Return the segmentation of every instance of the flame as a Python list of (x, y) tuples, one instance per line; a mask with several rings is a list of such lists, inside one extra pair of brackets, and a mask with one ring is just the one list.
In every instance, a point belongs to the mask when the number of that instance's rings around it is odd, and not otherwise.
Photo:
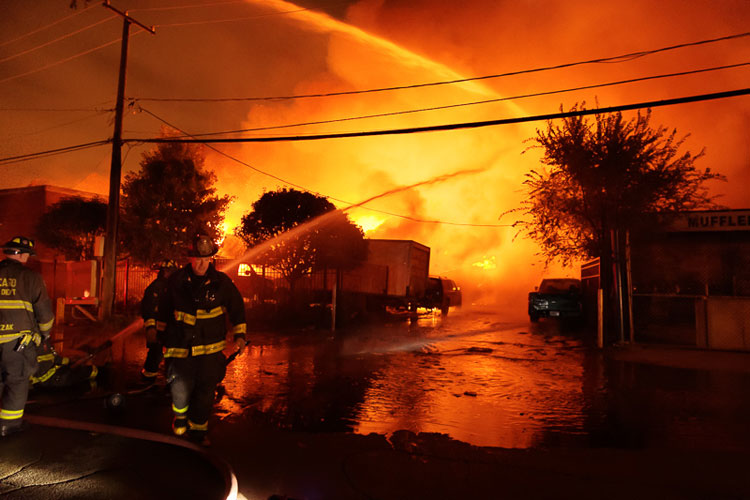
[[(499, 215), (520, 205), (524, 174), (539, 165), (539, 150), (527, 150), (528, 140), (541, 123), (460, 131), (319, 141), (235, 145), (220, 147), (248, 164), (277, 177), (273, 179), (211, 152), (205, 163), (217, 172), (219, 190), (238, 198), (228, 210), (225, 232), (234, 227), (264, 191), (286, 187), (303, 188), (329, 197), (340, 208), (371, 199), (351, 216), (371, 238), (413, 239), (431, 248), (431, 273), (453, 277), (465, 292), (466, 303), (506, 302), (510, 296), (521, 302), (545, 274), (554, 272), (541, 265), (536, 245), (518, 236), (512, 227), (485, 227), (489, 223), (513, 223), (513, 215), (498, 221)], [(386, 2), (374, 0), (351, 1), (340, 20), (281, 0), (248, 0), (248, 5), (287, 14), (269, 18), (260, 31), (291, 42), (263, 60), (262, 85), (248, 78), (246, 95), (281, 95), (325, 93), (397, 86), (538, 67), (635, 51), (719, 34), (744, 31), (742, 16), (698, 15), (699, 7), (672, 9), (662, 6), (657, 13), (646, 0), (634, 0), (625, 10), (605, 6), (581, 12), (564, 2), (551, 3), (549, 16), (532, 16), (526, 4), (509, 2)], [(395, 115), (388, 113), (584, 85), (676, 70), (680, 56), (676, 52), (659, 58), (638, 58), (623, 64), (591, 65), (581, 68), (460, 84), (322, 98), (255, 102), (233, 107), (246, 117), (237, 129), (305, 123), (318, 124), (259, 132), (287, 135), (360, 131), (493, 119), (550, 112), (583, 100), (594, 107), (596, 97), (604, 105), (675, 96), (675, 90), (665, 85), (619, 87), (518, 101), (522, 106), (509, 102)], [(705, 141), (700, 118), (697, 105), (682, 113), (664, 108), (654, 111), (655, 122)], [(721, 165), (729, 171), (747, 170), (741, 152), (745, 140), (737, 133), (735, 147), (708, 147), (706, 166)], [(717, 48), (696, 54), (695, 67), (731, 63), (744, 49)], [(708, 134), (721, 134), (720, 130), (742, 130), (738, 113), (717, 113), (718, 107), (747, 105), (737, 101), (705, 105), (724, 124)], [(599, 36), (605, 43), (591, 45), (592, 33), (618, 29), (642, 21), (645, 37)], [(676, 91), (685, 94), (739, 87), (739, 71), (732, 79), (704, 81), (705, 90), (682, 86)], [(403, 190), (399, 189), (455, 172), (476, 170), (474, 174)], [(305, 47), (304, 61), (288, 56), (292, 46)], [(323, 122), (373, 114), (387, 115), (372, 119)], [(683, 22), (656, 23), (668, 12)], [(624, 22), (610, 23), (614, 11)], [(525, 22), (507, 24), (506, 19), (521, 19)], [(728, 7), (713, 7), (725, 15)], [(554, 273), (575, 274), (571, 269)], [(689, 146), (694, 153), (703, 146)]]
[[(239, 146), (233, 154), (254, 166), (295, 183), (286, 187), (214, 154), (207, 164), (218, 165), (219, 188), (241, 200), (227, 212), (227, 221), (236, 221), (265, 190), (300, 186), (333, 199), (340, 208), (370, 199), (351, 216), (370, 238), (410, 239), (431, 247), (431, 273), (454, 277), (465, 293), (471, 293), (472, 263), (485, 260), (487, 255), (503, 255), (494, 264), (498, 279), (511, 270), (499, 266), (519, 256), (525, 261), (536, 252), (532, 244), (519, 239), (513, 244), (514, 230), (508, 227), (473, 227), (469, 224), (495, 223), (499, 214), (519, 202), (523, 172), (534, 164), (533, 153), (521, 157), (525, 139), (534, 134), (530, 125), (494, 129), (340, 140), (285, 143), (261, 143)], [(403, 83), (462, 79), (465, 75), (450, 66), (358, 27), (313, 11), (299, 11), (284, 17), (300, 31), (300, 37), (324, 35), (328, 45), (325, 71), (298, 82), (295, 94), (320, 93), (391, 86)], [(305, 99), (283, 102), (254, 102), (242, 127), (247, 128), (328, 120), (345, 117), (430, 107), (437, 103), (463, 102), (502, 96), (485, 83), (469, 83), (396, 92), (341, 96), (335, 99)], [(320, 124), (279, 131), (290, 134), (380, 129), (497, 118), (499, 112), (508, 116), (525, 114), (519, 106), (506, 101), (492, 108), (459, 108), (433, 113), (402, 114), (352, 122)], [(279, 0), (262, 1), (263, 5), (288, 13), (295, 5)], [(467, 174), (449, 178), (458, 171)], [(467, 226), (449, 224), (454, 221)]]
[(492, 270), (497, 268), (496, 260), (496, 256), (492, 255), (494, 256), (486, 257), (480, 261), (473, 263), (472, 266), (482, 269), (487, 270)]
[(353, 222), (360, 227), (361, 227), (364, 233), (367, 234), (373, 231), (383, 224), (387, 219), (374, 215), (361, 215), (353, 218)]

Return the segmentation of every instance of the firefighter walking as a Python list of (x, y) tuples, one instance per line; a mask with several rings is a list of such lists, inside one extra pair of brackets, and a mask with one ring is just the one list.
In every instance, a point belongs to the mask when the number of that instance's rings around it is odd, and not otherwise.
[(42, 276), (25, 266), (30, 256), (35, 254), (33, 240), (19, 236), (5, 243), (2, 248), (4, 258), (0, 263), (0, 391), (2, 397), (0, 403), (0, 437), (7, 436), (23, 429), (23, 416), (30, 384), (30, 378), (37, 368), (36, 346), (48, 338), (54, 321), (53, 311)]
[(217, 386), (224, 377), (226, 369), (226, 358), (222, 351), (226, 348), (227, 323), (231, 324), (231, 332), (239, 354), (244, 350), (246, 329), (244, 302), (238, 289), (227, 275), (215, 269), (212, 259), (219, 249), (207, 235), (196, 236), (189, 254), (190, 263), (173, 274), (170, 278), (164, 305), (160, 310), (160, 319), (166, 323), (164, 339), (174, 418), (172, 428), (175, 435), (188, 434), (189, 438), (204, 445), (208, 444), (207, 433)]
[(163, 334), (166, 326), (165, 322), (159, 320), (158, 313), (160, 299), (165, 296), (168, 284), (168, 278), (177, 270), (178, 266), (174, 260), (168, 259), (160, 261), (156, 267), (159, 271), (155, 280), (149, 284), (145, 291), (141, 304), (141, 317), (143, 318), (146, 335), (147, 355), (141, 373), (143, 380), (148, 383), (153, 383), (158, 374), (160, 364), (163, 358)]

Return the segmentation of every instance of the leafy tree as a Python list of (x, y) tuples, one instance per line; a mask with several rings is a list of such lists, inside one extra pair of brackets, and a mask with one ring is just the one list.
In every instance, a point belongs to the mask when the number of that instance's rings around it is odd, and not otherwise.
[[(519, 209), (527, 218), (517, 223), (527, 235), (538, 243), (548, 263), (556, 259), (567, 265), (578, 259), (600, 257), (600, 281), (605, 297), (605, 321), (612, 322), (618, 315), (615, 300), (617, 296), (612, 268), (615, 255), (621, 263), (625, 231), (640, 229), (657, 214), (667, 217), (677, 212), (715, 206), (705, 186), (706, 181), (724, 179), (721, 175), (696, 168), (695, 163), (704, 154), (679, 153), (686, 137), (677, 138), (676, 130), (668, 131), (664, 126), (650, 127), (651, 110), (625, 121), (620, 113), (596, 114), (592, 124), (583, 116), (564, 117), (560, 126), (549, 120), (546, 130), (538, 130), (534, 145), (543, 149), (542, 164), (549, 168), (534, 170), (527, 174), (525, 182), (528, 197)], [(573, 106), (572, 112), (585, 109), (585, 104)]]
[[(622, 231), (636, 228), (653, 213), (671, 213), (715, 206), (704, 182), (724, 178), (708, 169), (697, 169), (695, 163), (704, 153), (678, 152), (687, 136), (678, 139), (676, 130), (669, 131), (661, 125), (653, 129), (650, 124), (651, 111), (629, 120), (624, 120), (621, 113), (596, 114), (593, 125), (583, 116), (565, 117), (560, 126), (549, 120), (546, 130), (537, 130), (536, 145), (545, 151), (541, 162), (550, 169), (531, 170), (525, 181), (528, 197), (520, 209), (528, 218), (519, 223), (523, 231), (540, 245), (542, 254), (550, 261), (557, 259), (568, 265), (572, 260), (610, 255), (611, 230)], [(573, 106), (572, 111), (585, 109), (585, 104)]]
[(104, 235), (106, 227), (107, 204), (98, 198), (86, 199), (79, 196), (70, 196), (62, 199), (48, 208), (39, 220), (36, 227), (35, 232), (40, 242), (63, 253), (68, 260), (85, 260), (93, 258), (95, 237)]
[(219, 238), (226, 208), (231, 198), (227, 196), (218, 197), (214, 185), (216, 178), (213, 172), (204, 168), (204, 157), (199, 147), (190, 144), (172, 143), (160, 143), (151, 151), (143, 154), (139, 171), (128, 173), (123, 183), (121, 202), (122, 213), (120, 234), (125, 248), (136, 261), (145, 264), (150, 264), (160, 259), (174, 256), (175, 252), (188, 247), (195, 233), (202, 232), (215, 239)]
[(366, 257), (366, 245), (361, 228), (350, 221), (347, 215), (340, 211), (324, 197), (292, 189), (284, 189), (265, 193), (252, 205), (252, 211), (244, 214), (236, 233), (249, 247), (255, 247), (264, 243), (258, 257), (258, 262), (277, 270), (284, 276), (293, 291), (296, 282), (314, 268), (326, 266), (341, 269), (352, 268)]

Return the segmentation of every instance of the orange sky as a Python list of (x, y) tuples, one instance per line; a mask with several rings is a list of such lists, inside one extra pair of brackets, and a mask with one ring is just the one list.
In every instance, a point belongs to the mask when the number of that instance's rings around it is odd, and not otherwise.
[[(278, 0), (231, 2), (185, 0), (117, 1), (112, 3), (146, 24), (157, 24), (157, 35), (138, 33), (131, 40), (126, 94), (137, 98), (160, 97), (204, 98), (273, 96), (357, 90), (404, 85), (515, 71), (634, 52), (745, 32), (750, 18), (750, 2), (739, 0), (680, 1), (444, 1), (426, 0), (327, 2), (334, 17), (317, 10), (299, 10), (317, 5), (311, 0), (299, 5)], [(368, 236), (413, 239), (432, 247), (432, 272), (458, 277), (479, 301), (514, 305), (545, 273), (532, 245), (506, 227), (476, 227), (480, 225), (512, 222), (512, 217), (497, 218), (521, 202), (523, 174), (538, 164), (539, 151), (524, 152), (539, 123), (458, 131), (334, 140), (214, 146), (225, 153), (288, 182), (331, 197), (342, 207), (402, 186), (469, 169), (484, 170), (377, 200), (351, 214), (375, 229)], [(95, 112), (113, 106), (119, 55), (119, 42), (58, 65), (54, 63), (120, 38), (121, 22), (114, 19), (40, 49), (33, 48), (109, 17), (111, 12), (97, 4), (55, 26), (19, 40), (14, 39), (74, 13), (65, 1), (45, 0), (33, 3), (9, 0), (0, 21), (0, 158), (90, 142), (111, 137), (111, 114)], [(138, 105), (191, 134), (341, 119), (484, 100), (750, 61), (749, 37), (614, 63), (589, 65), (467, 84), (314, 99), (205, 103), (174, 103), (139, 100)], [(583, 100), (605, 106), (744, 88), (750, 71), (743, 68), (501, 103), (255, 132), (259, 135), (294, 135), (409, 127), (513, 117), (554, 112)], [(691, 135), (686, 144), (691, 151), (707, 148), (700, 165), (725, 174), (730, 182), (713, 186), (725, 205), (738, 209), (750, 206), (745, 187), (750, 180), (746, 135), (750, 98), (744, 97), (654, 110), (652, 121)], [(28, 162), (2, 165), (2, 188), (39, 182), (106, 193), (110, 154), (107, 146)], [(217, 171), (219, 189), (236, 197), (228, 221), (235, 222), (263, 192), (285, 184), (209, 150), (206, 164)], [(125, 137), (154, 137), (163, 123), (134, 107), (125, 119)], [(125, 147), (124, 172), (135, 169), (145, 146)], [(419, 223), (385, 213), (475, 226)]]

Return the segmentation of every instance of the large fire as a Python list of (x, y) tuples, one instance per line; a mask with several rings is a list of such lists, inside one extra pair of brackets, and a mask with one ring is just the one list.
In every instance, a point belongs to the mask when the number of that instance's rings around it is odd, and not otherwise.
[[(248, 30), (246, 24), (221, 25), (209, 42), (210, 25), (197, 25), (193, 40), (177, 43), (169, 28), (147, 42), (135, 40), (128, 78), (129, 94), (193, 96), (326, 94), (461, 79), (623, 54), (746, 31), (750, 9), (741, 1), (686, 5), (678, 0), (613, 2), (549, 1), (541, 15), (527, 2), (414, 0), (407, 2), (376, 0), (350, 1), (337, 18), (281, 0), (248, 0), (243, 7), (264, 16)], [(516, 215), (502, 215), (522, 202), (524, 173), (539, 166), (539, 152), (527, 142), (543, 122), (457, 131), (345, 139), (216, 146), (245, 164), (207, 150), (206, 165), (216, 171), (219, 191), (237, 198), (228, 213), (225, 230), (228, 235), (262, 192), (290, 186), (325, 195), (340, 208), (391, 192), (349, 212), (369, 237), (411, 239), (431, 247), (431, 272), (456, 278), (469, 302), (501, 302), (514, 310), (544, 274), (576, 275), (577, 270), (546, 269), (532, 244), (510, 227)], [(266, 100), (224, 104), (174, 104), (151, 108), (192, 132), (294, 126), (252, 132), (247, 135), (296, 135), (389, 129), (515, 117), (553, 112), (585, 100), (588, 107), (606, 106), (746, 87), (748, 69), (557, 94), (551, 96), (420, 112), (409, 111), (567, 88), (637, 77), (747, 61), (750, 49), (745, 39), (618, 61), (466, 83), (317, 98)], [(654, 122), (690, 135), (684, 146), (694, 152), (708, 147), (701, 165), (728, 175), (730, 184), (710, 187), (729, 195), (721, 201), (736, 208), (747, 208), (747, 196), (739, 187), (750, 181), (744, 133), (750, 102), (744, 98), (654, 110)], [(128, 117), (126, 131), (163, 125), (144, 115)], [(106, 176), (106, 157), (97, 174), (71, 185), (87, 190)], [(145, 70), (146, 48), (161, 44), (158, 65)], [(130, 154), (126, 168), (137, 169), (137, 152)], [(206, 66), (193, 67), (199, 62), (222, 69), (221, 79)], [(158, 81), (147, 84), (139, 77), (158, 75)], [(191, 9), (190, 15), (205, 16), (208, 10)], [(164, 70), (167, 59), (180, 70)], [(449, 178), (450, 174), (466, 171), (476, 173)], [(368, 114), (378, 118), (353, 119)], [(421, 182), (418, 188), (400, 190)], [(146, 10), (144, 16), (160, 15)]]
[[(313, 191), (354, 204), (389, 191), (395, 192), (354, 210), (351, 218), (363, 228), (367, 237), (411, 239), (431, 247), (431, 273), (453, 276), (469, 295), (467, 303), (494, 297), (471, 297), (477, 269), (471, 265), (490, 254), (501, 255), (492, 265), (483, 267), (485, 283), (501, 281), (508, 267), (518, 269), (517, 258), (527, 259), (535, 252), (529, 243), (520, 239), (513, 242), (514, 230), (504, 225), (514, 220), (498, 221), (498, 215), (519, 202), (522, 171), (532, 165), (529, 155), (522, 157), (523, 141), (534, 132), (529, 126), (503, 129), (327, 141), (248, 145), (235, 154)], [(449, 67), (372, 34), (318, 13), (306, 11), (291, 16), (298, 29), (323, 31), (328, 34), (328, 72), (299, 84), (296, 93), (318, 93), (388, 86), (411, 82), (438, 81), (465, 77)], [(397, 92), (367, 94), (323, 100), (311, 98), (281, 105), (266, 103), (253, 106), (242, 128), (332, 120), (342, 117), (382, 113), (431, 107), (435, 103), (457, 103), (501, 96), (485, 84), (471, 83)], [(412, 113), (362, 120), (289, 129), (290, 134), (397, 128), (491, 118), (500, 113), (510, 116), (523, 112), (516, 104), (504, 104), (492, 110), (458, 108), (435, 113)], [(224, 160), (219, 176), (221, 186), (248, 200), (256, 199), (267, 182), (251, 172), (239, 172), (243, 182), (238, 182), (238, 167)], [(473, 168), (477, 173), (443, 180), (443, 176)], [(400, 191), (399, 187), (441, 178), (418, 188)], [(238, 202), (228, 220), (239, 220), (243, 207)], [(279, 0), (271, 3), (281, 10), (290, 10), (291, 4)], [(346, 208), (346, 203), (335, 201), (339, 208)], [(244, 193), (235, 191), (244, 184)]]
[[(541, 123), (474, 130), (323, 141), (250, 144), (232, 153), (284, 179), (330, 197), (341, 208), (389, 191), (395, 192), (356, 209), (356, 218), (368, 237), (412, 239), (431, 247), (431, 273), (453, 276), (461, 285), (470, 303), (501, 302), (517, 312), (526, 295), (544, 274), (576, 275), (577, 270), (545, 269), (535, 246), (510, 227), (516, 215), (499, 216), (521, 203), (523, 174), (539, 165), (539, 151), (529, 149), (526, 140), (534, 136)], [(302, 38), (323, 34), (327, 45), (325, 70), (297, 82), (296, 94), (319, 94), (454, 79), (505, 69), (531, 67), (531, 62), (515, 57), (513, 51), (488, 42), (499, 26), (510, 28), (501, 16), (503, 9), (483, 1), (489, 17), (471, 33), (447, 23), (446, 29), (460, 31), (468, 46), (484, 40), (483, 52), (463, 51), (446, 39), (435, 40), (427, 35), (439, 20), (419, 17), (431, 2), (416, 2), (412, 7), (389, 8), (384, 2), (364, 0), (350, 8), (348, 24), (312, 10), (287, 15), (288, 27)], [(243, 128), (334, 121), (273, 131), (290, 135), (398, 128), (509, 117), (556, 110), (563, 101), (567, 106), (587, 97), (580, 93), (528, 103), (501, 102), (490, 106), (469, 106), (435, 112), (389, 114), (402, 111), (528, 93), (530, 88), (576, 86), (575, 75), (565, 73), (504, 80), (341, 96), (255, 104), (251, 108)], [(219, 175), (222, 187), (250, 203), (265, 189), (281, 187), (282, 183), (265, 179), (222, 158), (213, 159), (222, 163)], [(575, 60), (602, 54), (599, 44), (574, 53), (560, 52), (555, 59)], [(397, 188), (474, 168), (478, 172), (402, 191)], [(465, 18), (463, 7), (443, 5), (437, 11), (444, 17)], [(296, 6), (281, 0), (270, 0), (263, 4), (288, 13)], [(586, 82), (606, 74), (600, 66), (587, 69)], [(621, 100), (621, 90), (603, 89), (599, 97)], [(237, 220), (247, 203), (237, 203), (228, 219)], [(375, 119), (335, 121), (344, 118), (377, 114), (387, 115)], [(628, 94), (630, 100), (654, 96), (648, 92)], [(608, 54), (621, 50), (614, 42)], [(694, 126), (683, 123), (685, 133)]]

